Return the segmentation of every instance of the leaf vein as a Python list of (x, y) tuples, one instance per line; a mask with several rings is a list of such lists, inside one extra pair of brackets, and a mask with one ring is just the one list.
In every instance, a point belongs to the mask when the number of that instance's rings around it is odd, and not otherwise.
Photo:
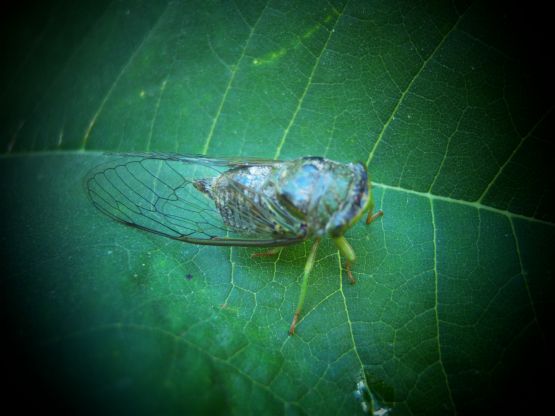
[(525, 142), (532, 136), (535, 131), (547, 117), (553, 109), (551, 106), (538, 121), (534, 124), (530, 130), (526, 135), (522, 137), (519, 143), (513, 150), (505, 162), (502, 164), (493, 178), (489, 183), (482, 194), (479, 198), (477, 202), (480, 204), (490, 191), (493, 186), (513, 159)]
[[(520, 271), (527, 294), (531, 309), (533, 314), (534, 322), (539, 328), (538, 316), (533, 298), (527, 277), (527, 274), (524, 268), (521, 251), (513, 218), (509, 218), (509, 222), (511, 227), (513, 237), (516, 251), (519, 263)], [(545, 338), (544, 331), (540, 331), (545, 346), (547, 342)]]
[(446, 40), (456, 29), (463, 15), (460, 15), (457, 20), (451, 28), (442, 38), (436, 47), (426, 59), (422, 63), (422, 64), (416, 73), (412, 78), (398, 100), (390, 115), (381, 130), (376, 141), (373, 146), (366, 162), (366, 166), (369, 166), (375, 154), (377, 147), (381, 142), (386, 131), (398, 112), (401, 106), (412, 87), (427, 66), (444, 44)]
[(440, 325), (438, 305), (439, 305), (439, 296), (438, 277), (439, 277), (437, 265), (437, 253), (438, 249), (437, 244), (437, 227), (435, 217), (434, 203), (432, 199), (429, 200), (433, 231), (433, 258), (434, 280), (434, 306), (436, 329), (437, 334), (436, 336), (437, 346), (438, 360), (448, 393), (450, 403), (456, 415), (456, 408), (448, 376), (444, 364), (440, 338)]
[(110, 98), (119, 82), (129, 67), (143, 47), (160, 25), (168, 11), (171, 3), (168, 3), (163, 12), (161, 13), (156, 22), (151, 28), (137, 47), (130, 56), (129, 60), (125, 64), (108, 90), (101, 102), (97, 110), (93, 115), (85, 131), (82, 141), (81, 150), (85, 150), (91, 133), (99, 116)]
[[(309, 75), (304, 89), (297, 103), (297, 105), (290, 119), (290, 120), (283, 133), (274, 155), (274, 159), (278, 159), (280, 157), (281, 151), (292, 126), (296, 120), (298, 114), (303, 104), (304, 100), (311, 85), (313, 85), (312, 81), (317, 68), (319, 67), (320, 60), (327, 48), (330, 40), (339, 20), (340, 20), (347, 5), (347, 3), (342, 10), (337, 13), (337, 17), (333, 25), (332, 29), (329, 30), (328, 36), (319, 54), (316, 59), (310, 74)], [(334, 11), (336, 11), (334, 7)]]
[(485, 205), (477, 201), (468, 201), (432, 194), (428, 192), (421, 192), (396, 186), (386, 185), (387, 184), (373, 182), (372, 186), (386, 190), (390, 190), (418, 196), (433, 200), (442, 201), (449, 203), (462, 205), (474, 208), (480, 210), (484, 210), (511, 218), (517, 218), (526, 221), (551, 226), (555, 226), (555, 224), (548, 221), (526, 216), (526, 215), (515, 213), (509, 211)]
[[(267, 2), (257, 20), (250, 30), (247, 39), (240, 55), (235, 65), (234, 65), (229, 69), (231, 73), (225, 89), (217, 109), (216, 114), (213, 119), (201, 153), (205, 156), (207, 153), (214, 134), (215, 130), (221, 116), (224, 105), (227, 100), (228, 95), (232, 87), (241, 63), (245, 57), (246, 51), (258, 24), (263, 16), (268, 4)], [(227, 66), (215, 52), (214, 52), (217, 59), (225, 66)], [(208, 40), (208, 44), (211, 50), (213, 51), (209, 38)], [(240, 12), (238, 12), (243, 20), (244, 20)]]
[(342, 268), (340, 252), (338, 250), (337, 255), (339, 266), (339, 274), (340, 284), (339, 291), (342, 297), (345, 310), (348, 327), (351, 340), (353, 346), (353, 350), (358, 361), (360, 365), (361, 376), (365, 384), (369, 386), (365, 370), (364, 372), (365, 367), (363, 362), (358, 351), (357, 346), (354, 335), (352, 326), (352, 322), (350, 316), (346, 298), (343, 289), (343, 283)]

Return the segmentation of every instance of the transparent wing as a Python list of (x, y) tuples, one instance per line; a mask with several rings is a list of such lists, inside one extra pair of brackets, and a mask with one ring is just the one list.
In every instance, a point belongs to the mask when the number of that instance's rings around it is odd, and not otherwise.
[[(270, 212), (260, 210), (260, 205), (254, 202), (254, 198), (268, 198), (262, 194), (251, 195), (253, 199), (243, 198), (240, 213), (244, 216), (243, 221), (249, 221), (257, 231), (256, 235), (242, 236), (238, 231), (226, 226), (213, 200), (193, 185), (196, 180), (214, 177), (231, 168), (245, 166), (266, 166), (282, 163), (274, 160), (223, 158), (213, 158), (189, 155), (146, 153), (107, 155), (108, 161), (94, 168), (85, 179), (85, 186), (93, 205), (106, 215), (124, 224), (170, 238), (197, 244), (251, 246), (282, 246), (296, 243), (305, 239), (304, 235), (298, 235), (298, 223), (282, 208), (270, 201), (266, 201), (271, 208)], [(272, 225), (276, 220), (283, 229), (291, 231), (280, 235), (271, 232)], [(245, 194), (243, 185), (232, 182), (230, 191)]]

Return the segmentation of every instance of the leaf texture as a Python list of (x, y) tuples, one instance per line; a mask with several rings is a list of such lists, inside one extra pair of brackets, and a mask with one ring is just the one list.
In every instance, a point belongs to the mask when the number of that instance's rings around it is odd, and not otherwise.
[[(26, 364), (11, 371), (15, 390), (27, 388), (32, 377), (49, 405), (71, 410), (118, 413), (253, 414), (353, 414), (391, 409), (393, 414), (478, 414), (509, 403), (513, 410), (528, 409), (545, 387), (539, 376), (551, 371), (553, 257), (548, 255), (555, 241), (551, 94), (545, 89), (525, 37), (513, 38), (515, 11), (483, 5), (446, 2), (280, 1), (130, 1), (53, 4), (17, 16), (2, 32), (6, 55), (14, 63), (2, 69), (0, 142), (2, 146), (3, 244), (7, 269), (2, 281), (9, 351)], [(167, 152), (288, 159), (308, 155), (366, 162), (374, 184), (374, 199), (386, 215), (368, 228), (360, 224), (346, 234), (358, 256), (353, 268), (358, 284), (348, 285), (340, 256), (329, 240), (322, 243), (313, 272), (301, 322), (294, 337), (287, 336), (309, 244), (286, 248), (275, 258), (251, 258), (254, 249), (191, 246), (121, 226), (99, 215), (87, 200), (82, 181), (104, 151)]]

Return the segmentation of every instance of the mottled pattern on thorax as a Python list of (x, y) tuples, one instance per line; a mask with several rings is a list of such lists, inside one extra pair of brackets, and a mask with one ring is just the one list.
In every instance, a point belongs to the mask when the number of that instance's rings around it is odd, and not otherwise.
[(208, 194), (214, 201), (225, 225), (243, 235), (278, 234), (285, 235), (283, 228), (275, 221), (270, 202), (274, 198), (273, 191), (274, 187), (268, 184), (273, 170), (273, 166), (246, 166), (231, 169), (217, 177), (201, 180), (203, 189), (197, 188)]

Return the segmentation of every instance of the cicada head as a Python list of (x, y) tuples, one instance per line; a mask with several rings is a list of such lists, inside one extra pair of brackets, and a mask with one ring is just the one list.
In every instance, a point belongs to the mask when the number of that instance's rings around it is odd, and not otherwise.
[[(371, 199), (369, 195), (371, 184), (364, 164), (360, 163), (351, 163), (346, 165), (350, 171), (349, 180), (339, 181), (345, 183), (344, 198), (340, 203), (337, 209), (330, 218), (326, 226), (326, 232), (332, 237), (338, 237), (342, 235), (360, 219), (371, 207)], [(331, 194), (328, 198), (332, 198)]]

